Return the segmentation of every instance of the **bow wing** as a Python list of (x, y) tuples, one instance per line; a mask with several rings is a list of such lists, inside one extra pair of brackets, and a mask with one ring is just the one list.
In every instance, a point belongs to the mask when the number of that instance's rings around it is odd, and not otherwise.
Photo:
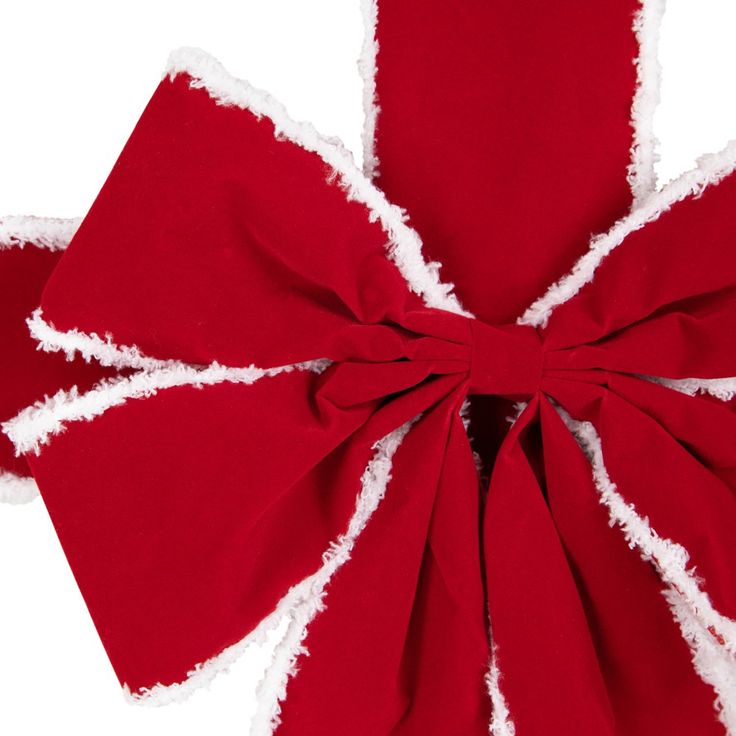
[[(174, 700), (210, 678), (288, 612), (299, 625), (277, 666), (277, 678), (287, 679), (305, 627), (321, 608), (327, 582), (346, 560), (389, 487), (393, 457), (417, 416), (458, 410), (468, 365), (465, 318), (443, 312), (441, 337), (416, 333), (429, 305), (447, 295), (436, 274), (421, 258), (421, 243), (399, 212), (361, 175), (341, 146), (290, 120), (276, 101), (229, 76), (215, 61), (198, 51), (178, 53), (75, 239), (49, 281), (31, 326), (44, 346), (126, 369), (128, 375), (100, 384), (85, 394), (62, 394), (26, 410), (5, 427), (18, 448), (26, 452), (75, 575), (118, 676), (137, 697)], [(419, 555), (435, 488), (429, 485), (423, 515), (401, 517)], [(449, 431), (447, 422), (432, 422), (435, 431)], [(416, 465), (420, 449), (404, 452)]]

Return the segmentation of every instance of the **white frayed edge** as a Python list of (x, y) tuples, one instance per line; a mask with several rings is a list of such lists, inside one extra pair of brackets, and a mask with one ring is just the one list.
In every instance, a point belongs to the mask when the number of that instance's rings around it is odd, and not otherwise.
[(127, 684), (122, 685), (124, 697), (130, 704), (149, 707), (161, 707), (175, 703), (182, 703), (198, 691), (209, 687), (219, 674), (226, 673), (252, 645), (260, 646), (266, 643), (270, 633), (277, 630), (288, 611), (287, 595), (270, 615), (263, 619), (256, 629), (237, 643), (226, 648), (218, 655), (192, 668), (183, 682), (167, 685), (157, 684), (149, 688), (144, 687), (134, 693)]
[(703, 681), (711, 686), (717, 695), (714, 705), (719, 721), (724, 725), (729, 736), (736, 736), (736, 661), (717, 641), (697, 617), (682, 596), (671, 588), (664, 592), (675, 619), (681, 630), (683, 637), (689, 645), (692, 653), (694, 668)]
[(2, 216), (0, 220), (0, 250), (13, 247), (23, 248), (26, 244), (54, 251), (65, 250), (81, 223), (81, 218), (50, 218), (31, 216)]
[(159, 684), (132, 694), (129, 688), (124, 688), (127, 697), (132, 703), (158, 706), (181, 701), (189, 697), (199, 688), (209, 685), (218, 674), (227, 670), (246, 650), (251, 644), (265, 642), (268, 632), (277, 628), (284, 619), (288, 619), (288, 627), (282, 640), (274, 651), (273, 659), (258, 688), (258, 709), (251, 726), (251, 736), (260, 736), (273, 733), (280, 720), (281, 703), (285, 699), (288, 680), (296, 674), (298, 657), (307, 652), (303, 644), (308, 626), (317, 614), (325, 608), (324, 600), (328, 583), (338, 569), (349, 559), (355, 543), (384, 497), (391, 475), (394, 454), (414, 422), (409, 422), (388, 435), (374, 445), (376, 452), (364, 471), (354, 513), (348, 524), (347, 531), (328, 547), (322, 557), (322, 566), (318, 571), (290, 589), (277, 605), (275, 609), (251, 634), (206, 662), (195, 666), (183, 682), (165, 686)]
[(61, 390), (56, 394), (22, 410), (18, 415), (0, 425), (3, 431), (15, 446), (17, 454), (31, 453), (40, 454), (41, 446), (48, 443), (51, 437), (64, 431), (69, 422), (88, 421), (129, 400), (151, 397), (161, 390), (184, 386), (202, 387), (223, 383), (251, 384), (264, 377), (271, 377), (296, 370), (307, 370), (319, 373), (327, 367), (328, 361), (322, 360), (268, 369), (254, 367), (234, 368), (214, 363), (206, 367), (198, 367), (174, 362), (152, 371), (142, 371), (126, 377), (118, 377), (101, 381), (90, 390), (81, 394), (76, 387), (68, 391)]
[(731, 401), (736, 395), (736, 377), (713, 379), (688, 378), (682, 379), (673, 379), (648, 376), (644, 376), (645, 379), (687, 395), (690, 396), (695, 396), (699, 394), (708, 394), (724, 402)]
[(668, 585), (686, 600), (701, 621), (723, 641), (725, 647), (732, 653), (736, 653), (736, 621), (732, 621), (715, 610), (707, 594), (701, 588), (702, 582), (689, 565), (689, 554), (683, 546), (669, 539), (660, 537), (650, 525), (649, 520), (638, 515), (633, 504), (628, 504), (620, 494), (616, 486), (611, 480), (604, 463), (601, 439), (592, 424), (575, 420), (561, 408), (557, 407), (558, 412), (590, 460), (596, 487), (600, 495), (601, 502), (608, 509), (611, 523), (620, 527), (631, 547), (638, 549), (644, 559), (654, 564), (663, 580)]
[(9, 471), (0, 470), (0, 503), (5, 503), (11, 505), (19, 505), (28, 503), (34, 500), (39, 494), (37, 486), (33, 478), (20, 476)]
[(378, 117), (380, 113), (380, 107), (378, 103), (376, 84), (377, 58), (379, 49), (377, 37), (378, 9), (378, 0), (361, 0), (361, 8), (363, 19), (364, 33), (362, 51), (358, 63), (358, 68), (363, 81), (363, 105), (364, 119), (362, 139), (363, 147), (363, 170), (366, 177), (371, 180), (377, 177), (379, 164), (375, 149), (375, 141)]
[(492, 707), (492, 716), (489, 725), (489, 736), (515, 736), (516, 732), (515, 724), (511, 718), (508, 706), (500, 687), (501, 673), (497, 661), (497, 647), (493, 645), (491, 659), (488, 672), (486, 673), (485, 680)]
[[(721, 713), (736, 708), (736, 690), (721, 692), (724, 677), (723, 668), (728, 664), (728, 678), (736, 677), (736, 622), (719, 613), (713, 606), (707, 593), (701, 588), (702, 582), (689, 565), (689, 554), (683, 546), (669, 539), (660, 537), (650, 524), (648, 519), (638, 515), (633, 504), (628, 504), (619, 493), (616, 486), (611, 480), (604, 463), (601, 439), (592, 424), (575, 420), (561, 408), (557, 407), (558, 412), (590, 460), (595, 484), (602, 504), (608, 509), (611, 525), (621, 528), (630, 547), (638, 549), (642, 559), (653, 564), (666, 587), (665, 595), (669, 603), (678, 602), (677, 606), (672, 608), (674, 616), (691, 648), (695, 669), (703, 681), (715, 688), (718, 697), (717, 708)], [(703, 637), (702, 632), (708, 632), (709, 638)], [(693, 622), (700, 628), (695, 630)]]
[(518, 323), (545, 328), (554, 309), (572, 298), (587, 284), (593, 280), (595, 272), (605, 258), (623, 242), (627, 236), (652, 222), (678, 202), (692, 196), (700, 196), (706, 188), (716, 184), (733, 172), (736, 167), (736, 140), (730, 142), (721, 152), (700, 157), (696, 168), (684, 174), (651, 196), (639, 207), (617, 222), (608, 232), (594, 237), (591, 241), (589, 249), (576, 263), (570, 273), (550, 286), (544, 295), (532, 304), (517, 321)]
[(63, 352), (69, 362), (78, 354), (88, 363), (94, 358), (103, 366), (121, 369), (130, 368), (148, 370), (156, 370), (178, 365), (177, 361), (156, 359), (145, 356), (136, 346), (118, 346), (114, 344), (110, 335), (106, 335), (103, 339), (95, 333), (87, 334), (74, 329), (64, 332), (58, 330), (44, 319), (42, 310), (38, 307), (26, 321), (32, 337), (38, 342), (38, 349), (48, 352)]
[(658, 159), (657, 150), (658, 143), (654, 131), (654, 114), (660, 100), (661, 68), (658, 56), (658, 48), (660, 29), (666, 6), (666, 0), (640, 0), (640, 8), (635, 16), (633, 29), (639, 46), (639, 54), (635, 62), (637, 74), (637, 85), (631, 111), (631, 124), (634, 133), (628, 177), (633, 197), (633, 206), (637, 207), (656, 191), (657, 181), (655, 166)]
[(173, 52), (169, 59), (166, 74), (171, 80), (181, 73), (191, 76), (190, 87), (207, 91), (211, 98), (221, 105), (238, 107), (249, 111), (258, 118), (267, 117), (273, 122), (277, 138), (286, 139), (319, 156), (332, 168), (349, 199), (360, 202), (368, 208), (371, 221), (378, 221), (389, 238), (388, 253), (411, 289), (423, 298), (427, 306), (469, 316), (452, 292), (452, 285), (440, 282), (438, 263), (425, 261), (422, 252), (422, 242), (418, 234), (406, 223), (407, 217), (402, 209), (389, 203), (384, 194), (370, 182), (355, 164), (352, 156), (338, 139), (322, 137), (310, 123), (296, 122), (291, 118), (283, 105), (267, 93), (253, 87), (245, 81), (233, 77), (216, 59), (199, 49), (185, 48)]

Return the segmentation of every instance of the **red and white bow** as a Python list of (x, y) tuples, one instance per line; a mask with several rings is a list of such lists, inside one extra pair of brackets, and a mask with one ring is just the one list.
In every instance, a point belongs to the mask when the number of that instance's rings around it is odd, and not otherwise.
[[(574, 711), (577, 733), (616, 734), (614, 697), (625, 698), (649, 677), (641, 649), (660, 648), (675, 681), (690, 658), (671, 613), (691, 649), (698, 674), (720, 697), (728, 721), (736, 661), (736, 590), (732, 580), (736, 417), (728, 405), (696, 392), (731, 396), (736, 372), (736, 274), (730, 233), (736, 184), (733, 149), (626, 217), (594, 242), (590, 252), (516, 323), (488, 323), (465, 313), (422, 256), (420, 240), (397, 208), (357, 170), (343, 148), (290, 119), (276, 101), (228, 75), (214, 60), (197, 51), (177, 54), (89, 214), (47, 284), (30, 328), (43, 347), (128, 371), (85, 392), (61, 392), (3, 425), (30, 464), (113, 665), (135, 696), (172, 697), (212, 675), (285, 612), (292, 620), (263, 686), (262, 729), (277, 724), (289, 675), (301, 671), (290, 687), (284, 733), (484, 733), (492, 716), (498, 733), (563, 733)], [(496, 458), (486, 499), (482, 496), (460, 409), (473, 393), (523, 401)], [(703, 683), (689, 686), (687, 710), (710, 706), (714, 693)], [(300, 658), (308, 624), (311, 659)]]
[[(700, 168), (650, 197), (645, 164), (631, 174), (638, 206), (626, 216), (630, 192), (621, 173), (631, 144), (626, 97), (634, 86), (632, 0), (599, 3), (589, 12), (572, 0), (529, 11), (479, 1), (461, 13), (450, 3), (408, 1), (381, 5), (379, 86), (383, 133), (372, 150), (374, 117), (368, 116), (368, 172), (381, 168), (380, 189), (363, 176), (341, 145), (292, 120), (274, 99), (233, 78), (201, 51), (178, 52), (92, 209), (62, 258), (32, 267), (36, 286), (18, 293), (12, 317), (29, 312), (53, 266), (30, 331), (44, 350), (78, 360), (13, 376), (23, 390), (0, 405), (6, 416), (53, 386), (63, 389), (2, 425), (22, 458), (0, 460), (21, 475), (28, 461), (114, 667), (134, 699), (167, 702), (207, 682), (286, 614), (290, 621), (263, 683), (252, 733), (385, 735), (443, 734), (554, 735), (736, 734), (735, 416), (730, 401), (736, 389), (736, 257), (733, 252), (736, 145), (703, 162)], [(511, 59), (518, 84), (533, 79), (533, 100), (513, 92), (496, 72), (470, 74), (491, 34), (495, 60)], [(581, 238), (618, 218), (571, 270), (517, 319), (520, 309), (577, 258)], [(504, 89), (504, 115), (486, 107), (473, 85)], [(422, 252), (442, 255), (465, 308)], [(527, 43), (553, 54), (541, 69), (518, 44), (522, 31)], [(477, 151), (462, 134), (493, 123), (493, 133)], [(17, 332), (18, 367), (31, 360), (27, 341)], [(426, 243), (387, 196), (406, 204)], [(495, 437), (512, 401), (517, 405), (507, 432)], [(6, 241), (46, 243), (37, 233), (16, 234)], [(648, 157), (643, 141), (634, 139), (635, 157)], [(472, 116), (456, 114), (471, 99), (477, 107)], [(638, 23), (653, 22), (646, 2)]]

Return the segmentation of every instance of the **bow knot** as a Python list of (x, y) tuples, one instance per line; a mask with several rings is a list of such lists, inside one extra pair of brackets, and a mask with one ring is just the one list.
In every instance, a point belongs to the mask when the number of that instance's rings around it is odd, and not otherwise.
[(497, 326), (487, 324), (478, 320), (471, 320), (472, 351), (469, 394), (492, 394), (516, 398), (529, 397), (537, 393), (541, 382), (543, 359), (542, 341), (536, 329), (530, 326), (513, 324)]

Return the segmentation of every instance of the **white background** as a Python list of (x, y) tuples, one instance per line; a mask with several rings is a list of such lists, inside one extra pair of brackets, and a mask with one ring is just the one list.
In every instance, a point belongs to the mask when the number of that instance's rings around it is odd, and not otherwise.
[[(197, 0), (129, 0), (124, 3), (71, 0), (0, 0), (0, 213), (75, 216), (86, 212), (158, 81), (169, 51), (181, 45), (198, 45), (218, 57), (230, 71), (275, 94), (297, 119), (311, 119), (323, 133), (339, 135), (360, 160), (361, 85), (355, 64), (363, 38), (358, 0)], [(267, 647), (248, 654), (229, 673), (184, 704), (155, 709), (126, 705), (54, 534), (41, 501), (26, 507), (0, 507), (0, 733), (15, 736), (48, 734), (166, 736), (246, 734), (257, 681), (268, 654)], [(654, 123), (661, 145), (660, 177), (663, 182), (691, 167), (698, 155), (722, 148), (736, 133), (736, 5), (730, 0), (669, 0), (659, 49), (664, 71), (661, 105)]]

